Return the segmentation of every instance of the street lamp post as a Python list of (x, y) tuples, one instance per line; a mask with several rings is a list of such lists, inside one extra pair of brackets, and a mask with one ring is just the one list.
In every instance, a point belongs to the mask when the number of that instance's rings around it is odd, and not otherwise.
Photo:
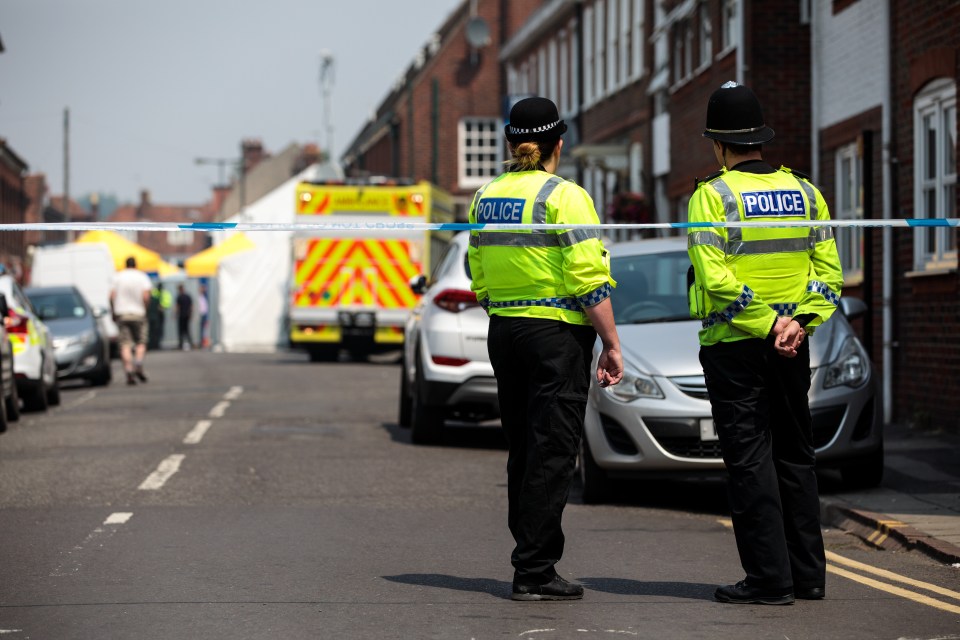
[(325, 49), (320, 52), (320, 71), (319, 80), (323, 101), (323, 115), (327, 138), (327, 157), (329, 161), (333, 161), (333, 132), (330, 96), (334, 80), (334, 56), (329, 50)]

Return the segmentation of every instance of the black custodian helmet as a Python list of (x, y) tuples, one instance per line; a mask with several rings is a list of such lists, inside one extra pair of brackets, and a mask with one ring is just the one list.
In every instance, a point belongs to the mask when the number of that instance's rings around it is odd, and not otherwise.
[(722, 142), (745, 145), (757, 145), (765, 143), (774, 138), (774, 131), (765, 125), (760, 103), (752, 90), (745, 86), (729, 80), (711, 95), (707, 107), (706, 128), (702, 136)]

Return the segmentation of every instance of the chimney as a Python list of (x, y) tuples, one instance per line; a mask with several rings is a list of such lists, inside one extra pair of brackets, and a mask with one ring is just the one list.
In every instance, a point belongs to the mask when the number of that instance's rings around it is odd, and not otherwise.
[(149, 219), (149, 212), (151, 207), (150, 198), (150, 194), (148, 190), (144, 189), (140, 193), (140, 202), (136, 210), (136, 220), (141, 221)]
[(247, 139), (242, 141), (241, 145), (243, 162), (245, 172), (249, 172), (266, 157), (263, 148), (262, 141), (255, 139)]

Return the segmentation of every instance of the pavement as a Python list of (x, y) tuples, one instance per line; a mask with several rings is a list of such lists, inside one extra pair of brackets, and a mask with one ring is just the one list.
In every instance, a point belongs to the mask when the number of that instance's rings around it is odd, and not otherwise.
[(914, 429), (899, 425), (888, 425), (885, 430), (885, 461), (884, 478), (879, 488), (846, 492), (838, 481), (832, 482), (829, 476), (821, 480), (821, 512), (824, 525), (840, 528), (879, 548), (918, 551), (940, 562), (960, 565), (960, 433)]

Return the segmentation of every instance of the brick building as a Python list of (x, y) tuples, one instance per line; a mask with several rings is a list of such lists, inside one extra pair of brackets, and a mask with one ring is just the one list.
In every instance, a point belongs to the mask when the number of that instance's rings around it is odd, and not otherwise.
[[(503, 42), (522, 25), (540, 0), (466, 0), (459, 5), (424, 46), (364, 127), (348, 146), (342, 160), (347, 177), (376, 175), (430, 181), (454, 195), (458, 217), (464, 220), (470, 199), (478, 187), (501, 172), (504, 149), (502, 139), (504, 83), (498, 53)], [(468, 25), (480, 35), (472, 45), (467, 37)], [(483, 42), (484, 27), (489, 35), (489, 43)]]
[[(10, 224), (23, 223), (30, 201), (28, 193), (27, 176), (28, 165), (7, 143), (5, 139), (0, 138), (0, 224)], [(26, 247), (23, 233), (0, 233), (0, 262), (20, 279), (22, 275), (27, 256)]]

